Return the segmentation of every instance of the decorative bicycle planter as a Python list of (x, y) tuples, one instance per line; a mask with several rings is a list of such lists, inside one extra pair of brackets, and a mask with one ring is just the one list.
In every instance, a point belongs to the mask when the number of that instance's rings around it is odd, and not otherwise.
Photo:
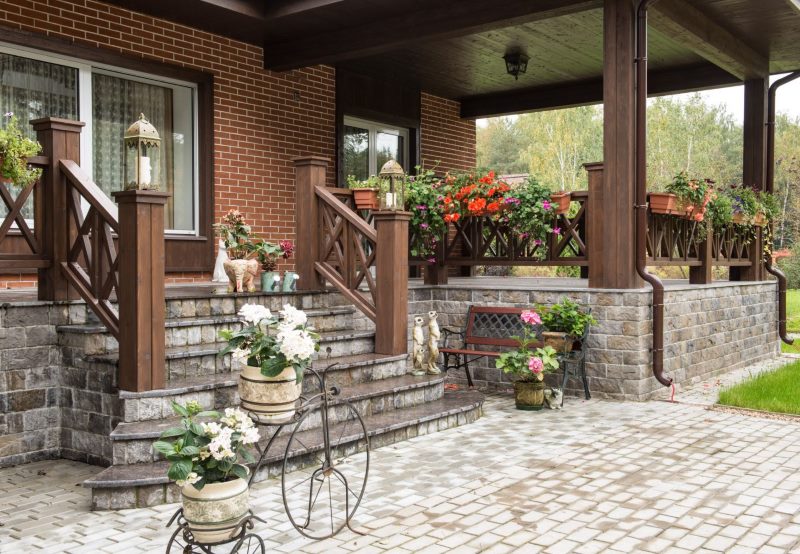
[[(256, 425), (275, 428), (265, 448), (256, 443), (259, 458), (250, 475), (250, 485), (262, 466), (269, 461), (268, 454), (274, 447), (282, 448), (284, 453), (281, 463), (281, 493), (285, 511), (294, 528), (305, 537), (315, 540), (331, 538), (346, 527), (358, 534), (363, 534), (349, 526), (364, 495), (369, 471), (369, 438), (364, 421), (353, 405), (346, 399), (336, 398), (342, 393), (338, 386), (327, 386), (326, 374), (335, 364), (321, 371), (307, 370), (317, 379), (319, 391), (307, 397), (301, 396), (295, 414), (285, 421), (263, 422), (254, 418)], [(177, 518), (178, 526), (167, 546), (166, 554), (191, 553), (213, 554), (215, 546), (232, 545), (229, 554), (265, 554), (264, 543), (258, 535), (247, 532), (253, 529), (254, 521), (265, 522), (251, 513), (242, 520), (233, 525), (230, 539), (215, 543), (200, 543), (194, 537), (180, 508), (168, 523), (168, 528)], [(355, 464), (347, 456), (362, 451), (366, 459)]]

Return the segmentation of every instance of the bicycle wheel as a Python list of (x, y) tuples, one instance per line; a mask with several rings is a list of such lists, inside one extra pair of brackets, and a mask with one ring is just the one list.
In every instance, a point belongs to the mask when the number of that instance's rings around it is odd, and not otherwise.
[[(297, 423), (288, 440), (282, 468), (282, 495), (287, 516), (292, 524), (303, 536), (316, 540), (332, 537), (349, 524), (364, 495), (369, 469), (369, 440), (363, 419), (348, 401), (327, 408), (330, 424), (328, 428), (329, 447), (326, 454), (324, 426), (313, 429), (303, 429), (303, 423), (313, 411), (306, 412)], [(291, 472), (297, 466), (306, 468)]]
[(265, 554), (265, 546), (263, 541), (257, 534), (248, 534), (243, 537), (241, 542), (236, 545), (230, 554)]

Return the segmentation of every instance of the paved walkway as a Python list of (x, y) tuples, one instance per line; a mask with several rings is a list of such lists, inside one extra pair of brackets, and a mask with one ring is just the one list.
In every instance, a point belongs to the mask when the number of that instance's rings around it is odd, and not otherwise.
[[(286, 522), (276, 480), (255, 485), (251, 497), (254, 511), (270, 523), (255, 528), (273, 552), (421, 552), (536, 552), (561, 553), (624, 552), (683, 553), (693, 552), (768, 553), (800, 552), (800, 424), (707, 410), (703, 406), (662, 402), (630, 403), (568, 399), (564, 411), (516, 412), (509, 397), (498, 396), (487, 399), (484, 417), (473, 425), (430, 435), (374, 451), (366, 500), (357, 514), (357, 526), (369, 534), (362, 538), (348, 531), (325, 542), (313, 543), (301, 538)], [(0, 552), (162, 553), (169, 535), (164, 526), (177, 506), (89, 514), (86, 490), (77, 485), (97, 468), (56, 460), (0, 470)]]

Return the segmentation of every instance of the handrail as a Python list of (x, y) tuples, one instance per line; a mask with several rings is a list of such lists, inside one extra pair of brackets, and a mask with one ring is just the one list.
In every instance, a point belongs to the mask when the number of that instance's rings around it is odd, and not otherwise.
[(107, 196), (88, 176), (73, 160), (59, 160), (61, 169), (71, 183), (78, 191), (89, 203), (92, 207), (99, 211), (102, 216), (106, 221), (115, 231), (119, 232), (118, 213), (118, 208)]
[(325, 201), (325, 203), (336, 211), (336, 213), (345, 219), (367, 238), (375, 242), (377, 241), (377, 234), (374, 228), (369, 225), (360, 217), (356, 213), (349, 209), (326, 187), (316, 186), (315, 191), (317, 196)]

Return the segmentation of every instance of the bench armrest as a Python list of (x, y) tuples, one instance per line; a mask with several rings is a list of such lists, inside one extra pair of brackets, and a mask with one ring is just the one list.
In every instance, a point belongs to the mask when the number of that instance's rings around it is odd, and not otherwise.
[(441, 330), (443, 341), (443, 346), (448, 347), (449, 345), (449, 341), (452, 336), (458, 336), (461, 340), (462, 345), (465, 340), (465, 332), (451, 328), (442, 328)]

